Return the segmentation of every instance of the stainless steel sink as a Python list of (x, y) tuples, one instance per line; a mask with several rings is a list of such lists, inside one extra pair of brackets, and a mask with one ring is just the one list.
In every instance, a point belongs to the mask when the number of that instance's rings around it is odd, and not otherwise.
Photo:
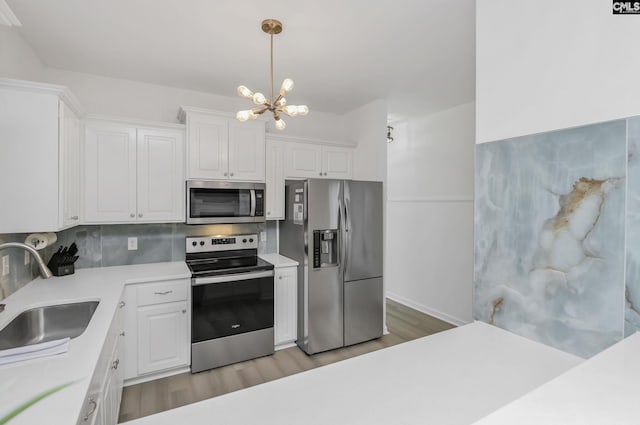
[(68, 337), (73, 338), (80, 336), (86, 329), (99, 303), (98, 301), (84, 302), (47, 306), (27, 310), (21, 313), (0, 331), (0, 350), (30, 345)]

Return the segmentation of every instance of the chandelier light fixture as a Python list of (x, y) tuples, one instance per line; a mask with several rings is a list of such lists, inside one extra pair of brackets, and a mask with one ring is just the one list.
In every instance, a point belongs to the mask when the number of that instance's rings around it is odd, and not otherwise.
[(266, 33), (270, 35), (270, 71), (271, 95), (268, 100), (263, 93), (258, 92), (254, 93), (244, 85), (237, 87), (237, 93), (241, 96), (253, 100), (257, 107), (247, 110), (238, 111), (236, 117), (239, 121), (243, 122), (251, 119), (255, 119), (260, 115), (267, 111), (272, 112), (275, 120), (275, 127), (279, 130), (285, 130), (286, 124), (280, 115), (285, 114), (292, 117), (299, 115), (306, 116), (309, 112), (309, 108), (305, 105), (289, 105), (284, 96), (294, 88), (294, 82), (288, 78), (284, 80), (278, 93), (277, 97), (274, 97), (273, 70), (273, 36), (282, 32), (282, 23), (274, 19), (267, 19), (262, 22), (262, 30)]

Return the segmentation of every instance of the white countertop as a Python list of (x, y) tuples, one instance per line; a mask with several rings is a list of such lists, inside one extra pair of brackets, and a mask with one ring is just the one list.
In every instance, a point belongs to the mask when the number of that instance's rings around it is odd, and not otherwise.
[(77, 270), (75, 274), (63, 277), (55, 277), (45, 280), (38, 278), (4, 300), (7, 308), (0, 315), (0, 329), (21, 312), (38, 306), (96, 300), (101, 301), (83, 335), (71, 340), (68, 352), (60, 355), (0, 366), (0, 417), (36, 395), (64, 383), (75, 381), (72, 385), (41, 401), (11, 420), (11, 425), (31, 425), (39, 423), (67, 425), (76, 424), (93, 374), (125, 284), (185, 278), (192, 276), (184, 262), (150, 264)]
[(545, 425), (549, 424), (568, 425), (628, 425), (640, 423), (640, 412), (637, 406), (640, 399), (640, 333), (636, 333), (590, 359), (573, 369), (481, 420), (476, 425)]
[(477, 322), (468, 325), (256, 386), (129, 422), (131, 425), (220, 424), (247, 424), (276, 425), (302, 423), (306, 425), (349, 424), (383, 425), (426, 424), (469, 424), (483, 417), (580, 363), (581, 359), (489, 325)]
[(287, 257), (281, 255), (277, 253), (272, 253), (270, 254), (260, 254), (259, 257), (275, 266), (275, 268), (291, 267), (295, 267), (300, 263)]

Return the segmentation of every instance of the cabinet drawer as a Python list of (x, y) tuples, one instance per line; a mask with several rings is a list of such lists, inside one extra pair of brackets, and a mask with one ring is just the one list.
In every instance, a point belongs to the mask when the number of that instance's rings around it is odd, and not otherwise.
[(189, 280), (170, 280), (172, 281), (159, 282), (151, 284), (141, 285), (137, 288), (137, 305), (141, 306), (188, 300), (189, 291), (190, 287)]

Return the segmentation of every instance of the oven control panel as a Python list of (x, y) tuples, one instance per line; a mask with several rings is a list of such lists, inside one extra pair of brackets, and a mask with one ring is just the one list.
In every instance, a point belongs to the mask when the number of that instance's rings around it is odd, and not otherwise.
[(258, 238), (256, 234), (244, 235), (220, 236), (222, 235), (203, 237), (186, 237), (186, 253), (196, 253), (209, 252), (224, 251), (244, 249), (258, 249)]

